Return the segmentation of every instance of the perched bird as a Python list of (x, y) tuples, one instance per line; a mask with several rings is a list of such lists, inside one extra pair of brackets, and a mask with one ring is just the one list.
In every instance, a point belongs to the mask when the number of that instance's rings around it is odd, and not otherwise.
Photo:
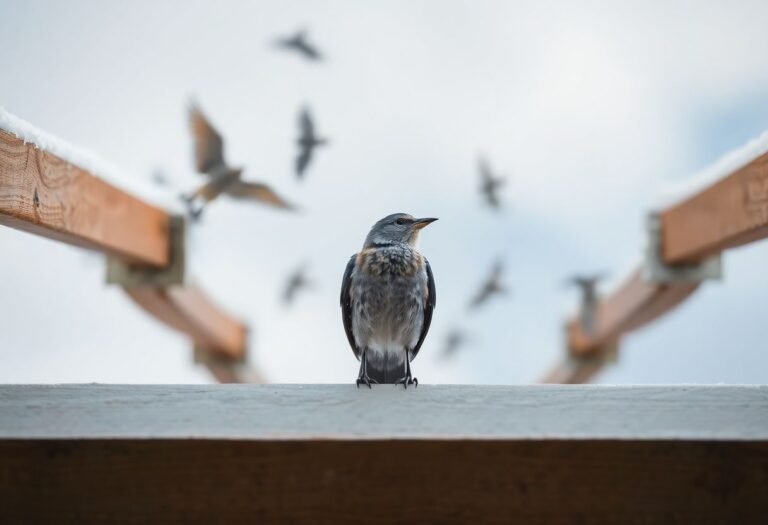
[(311, 283), (306, 276), (306, 267), (302, 265), (290, 275), (285, 286), (283, 296), (283, 301), (286, 305), (290, 305), (293, 301), (298, 291), (302, 289), (311, 287)]
[(467, 334), (459, 329), (454, 329), (447, 334), (444, 340), (444, 344), (443, 349), (440, 355), (442, 358), (447, 359), (452, 357), (456, 354), (460, 347), (464, 346), (468, 340)]
[(305, 171), (311, 161), (314, 149), (318, 146), (327, 144), (327, 139), (316, 136), (314, 124), (308, 108), (304, 107), (301, 111), (299, 117), (299, 127), (300, 133), (296, 141), (299, 149), (295, 164), (295, 169), (297, 177), (302, 178)]
[[(243, 168), (233, 168), (228, 165), (224, 158), (222, 137), (208, 121), (196, 105), (191, 105), (189, 114), (194, 143), (195, 162), (197, 171), (210, 176), (210, 181), (204, 184), (190, 194), (181, 196), (188, 206), (191, 216), (195, 219), (199, 218), (205, 205), (223, 194), (240, 199), (249, 199), (283, 209), (293, 209), (292, 205), (279, 196), (267, 184), (247, 182), (240, 179)], [(195, 201), (199, 201), (198, 207), (194, 206)]]
[(488, 206), (495, 209), (499, 209), (501, 205), (498, 193), (499, 188), (505, 184), (505, 179), (501, 177), (495, 177), (486, 159), (480, 156), (478, 163), (478, 168), (481, 180), (480, 190)]
[(386, 383), (403, 384), (406, 389), (409, 384), (418, 385), (418, 380), (412, 376), (411, 363), (420, 350), (429, 329), (436, 300), (435, 283), (429, 262), (415, 248), (420, 230), (438, 219), (432, 218), (417, 219), (408, 214), (396, 213), (379, 220), (368, 233), (361, 251), (349, 260), (343, 277), (340, 299), (344, 327), (350, 346), (361, 364), (356, 384)]
[(319, 61), (323, 58), (316, 47), (308, 42), (306, 32), (305, 30), (301, 30), (291, 36), (277, 39), (276, 44), (277, 47), (287, 50), (295, 51), (304, 58), (311, 61)]
[(498, 260), (491, 269), (491, 273), (483, 284), (475, 297), (471, 301), (469, 305), (471, 309), (476, 309), (484, 304), (494, 295), (504, 295), (508, 293), (507, 289), (501, 284), (501, 276), (503, 272), (503, 264), (501, 260)]
[(592, 275), (573, 276), (567, 280), (567, 284), (575, 286), (581, 291), (581, 302), (579, 312), (579, 319), (582, 329), (585, 334), (591, 334), (595, 328), (596, 312), (599, 299), (597, 291), (597, 284), (605, 277), (602, 273)]

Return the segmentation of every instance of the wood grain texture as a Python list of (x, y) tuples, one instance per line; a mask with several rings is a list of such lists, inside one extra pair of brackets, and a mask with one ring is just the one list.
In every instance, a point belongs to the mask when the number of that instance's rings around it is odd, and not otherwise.
[(768, 154), (764, 154), (743, 167), (677, 205), (661, 213), (663, 258), (669, 264), (697, 262), (710, 255), (719, 253), (728, 248), (739, 246), (768, 236)]
[(169, 326), (190, 336), (198, 347), (203, 348), (219, 357), (233, 361), (242, 361), (246, 357), (247, 328), (238, 320), (228, 315), (218, 307), (198, 288), (169, 286), (161, 288), (145, 287), (125, 288), (125, 292), (140, 306), (152, 315)]
[(51, 523), (145, 524), (278, 523), (347, 524), (430, 523), (623, 524), (763, 524), (768, 513), (768, 443), (721, 442), (575, 441), (328, 441), (84, 440), (0, 441), (0, 517), (4, 524)]
[(46, 386), (0, 385), (0, 439), (77, 439), (81, 438), (182, 439), (304, 440), (309, 439), (361, 440), (376, 439), (557, 439), (716, 440), (768, 440), (768, 387), (686, 386), (664, 387), (550, 386), (433, 386), (425, 384), (408, 390), (391, 385), (377, 385), (371, 390), (350, 385), (269, 385), (161, 386), (78, 385)]
[(168, 261), (168, 240), (169, 218), (165, 212), (147, 204), (95, 177), (83, 170), (29, 144), (0, 129), (0, 224), (64, 242), (118, 256), (132, 263), (163, 267)]

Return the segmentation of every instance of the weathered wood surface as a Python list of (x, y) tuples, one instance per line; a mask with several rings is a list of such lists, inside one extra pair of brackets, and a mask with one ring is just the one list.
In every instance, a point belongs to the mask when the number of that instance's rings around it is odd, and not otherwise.
[(0, 224), (79, 246), (119, 256), (129, 262), (162, 267), (168, 262), (168, 244), (169, 216), (164, 212), (116, 188), (83, 170), (4, 131), (0, 129)]
[(0, 438), (187, 438), (264, 440), (277, 439), (534, 439), (609, 439), (768, 440), (768, 387), (690, 386), (650, 387), (562, 386), (422, 386), (408, 390), (392, 385), (377, 385), (371, 390), (350, 385), (325, 385), (120, 386), (116, 385), (0, 386)]
[(681, 524), (765, 523), (768, 506), (768, 387), (521, 387), (423, 386), (405, 391), (390, 385), (358, 390), (352, 385), (237, 386), (130, 386), (76, 385), (68, 386), (0, 386), (0, 523), (204, 523), (432, 523)]
[(247, 329), (245, 325), (221, 310), (200, 290), (194, 287), (184, 287), (171, 286), (162, 288), (145, 287), (125, 288), (125, 292), (139, 305), (149, 313), (169, 326), (190, 336), (197, 346), (221, 358), (233, 361), (241, 361), (245, 358), (247, 341)]
[(664, 260), (671, 264), (697, 262), (710, 255), (719, 253), (726, 249), (768, 237), (768, 154), (764, 154), (738, 170), (662, 213), (662, 248)]

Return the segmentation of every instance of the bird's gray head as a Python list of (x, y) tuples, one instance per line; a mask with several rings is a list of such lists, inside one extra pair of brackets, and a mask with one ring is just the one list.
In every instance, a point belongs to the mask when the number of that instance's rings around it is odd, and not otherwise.
[(378, 221), (371, 229), (365, 241), (364, 248), (386, 245), (401, 244), (407, 244), (415, 246), (420, 230), (429, 224), (437, 220), (436, 218), (423, 218), (417, 219), (410, 215), (403, 213), (397, 213), (388, 216)]

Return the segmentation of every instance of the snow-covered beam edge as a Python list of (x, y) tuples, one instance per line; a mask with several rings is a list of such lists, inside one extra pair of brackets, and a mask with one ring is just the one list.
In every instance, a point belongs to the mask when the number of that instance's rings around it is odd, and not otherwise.
[(115, 187), (84, 169), (4, 130), (0, 130), (0, 223), (12, 227), (56, 240), (117, 256), (131, 263), (158, 266), (167, 265), (169, 258), (169, 238), (170, 218), (167, 213)]

